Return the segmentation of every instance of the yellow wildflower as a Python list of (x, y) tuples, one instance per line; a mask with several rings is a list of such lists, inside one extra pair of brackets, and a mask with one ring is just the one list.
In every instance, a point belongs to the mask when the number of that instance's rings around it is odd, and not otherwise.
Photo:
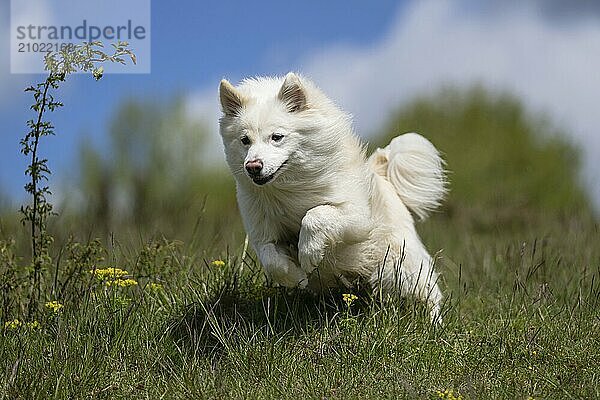
[(225, 266), (225, 262), (222, 260), (218, 259), (213, 261), (212, 261), (211, 265), (215, 266), (216, 267), (221, 267)]
[(4, 327), (6, 329), (12, 329), (12, 330), (20, 328), (23, 324), (22, 322), (17, 319), (13, 319), (15, 320), (7, 321), (5, 322)]
[(24, 322), (17, 319), (16, 319), (9, 321), (5, 322), (4, 327), (6, 329), (15, 330), (24, 327), (26, 327), (33, 330), (36, 329), (40, 328), (40, 325), (38, 321), (28, 322), (24, 323)]
[(31, 322), (27, 322), (27, 327), (31, 329), (36, 329), (40, 327), (40, 325), (38, 321), (35, 321)]
[(157, 283), (149, 283), (147, 286), (150, 291), (156, 292), (162, 290), (163, 286), (161, 284)]
[(138, 282), (133, 279), (127, 278), (129, 279), (122, 279), (118, 278), (120, 279), (110, 280), (105, 282), (106, 287), (107, 286), (113, 286), (126, 287), (133, 286), (138, 284)]
[(51, 310), (52, 312), (57, 313), (63, 308), (63, 305), (57, 301), (51, 301), (46, 303), (45, 302), (45, 307)]
[(359, 298), (357, 296), (353, 294), (345, 293), (346, 294), (342, 294), (343, 301), (349, 306), (356, 300)]
[(100, 280), (104, 280), (108, 278), (119, 278), (124, 276), (128, 274), (128, 272), (119, 268), (114, 268), (110, 267), (105, 269), (100, 269), (90, 270), (89, 272), (99, 279)]

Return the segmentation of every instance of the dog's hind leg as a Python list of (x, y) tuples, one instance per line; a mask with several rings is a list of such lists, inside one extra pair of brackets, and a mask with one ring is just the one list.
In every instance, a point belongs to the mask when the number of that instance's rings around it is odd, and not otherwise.
[(377, 297), (385, 299), (390, 299), (396, 296), (411, 296), (425, 303), (429, 311), (430, 318), (432, 323), (441, 323), (441, 319), (440, 314), (443, 297), (438, 285), (438, 277), (433, 268), (433, 263), (431, 259), (428, 255), (423, 257), (421, 261), (417, 262), (415, 258), (404, 254), (396, 260), (386, 260), (381, 267), (376, 270), (370, 278), (370, 282), (375, 291)]

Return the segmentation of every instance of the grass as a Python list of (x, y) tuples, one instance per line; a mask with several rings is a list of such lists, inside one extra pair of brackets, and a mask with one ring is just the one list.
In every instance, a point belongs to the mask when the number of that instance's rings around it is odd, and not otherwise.
[[(494, 232), (468, 232), (443, 215), (423, 224), (423, 237), (433, 247), (446, 243), (439, 267), (446, 300), (443, 326), (430, 326), (423, 306), (405, 298), (383, 306), (362, 292), (349, 307), (338, 292), (318, 299), (300, 292), (264, 287), (261, 272), (250, 254), (241, 259), (242, 244), (229, 256), (218, 248), (210, 249), (212, 259), (193, 248), (159, 239), (146, 244), (134, 255), (115, 244), (110, 254), (81, 259), (82, 249), (64, 256), (80, 263), (81, 270), (56, 300), (65, 304), (58, 312), (48, 309), (38, 328), (5, 328), (0, 337), (0, 358), (4, 373), (0, 381), (1, 398), (447, 398), (600, 398), (600, 315), (599, 226), (589, 220), (572, 220), (532, 227), (521, 234)], [(125, 269), (138, 285), (127, 287), (105, 285), (88, 271), (108, 265)], [(213, 259), (222, 259), (225, 265), (212, 264)], [(102, 247), (91, 242), (88, 250)], [(58, 274), (59, 283), (68, 277)]]
[[(0, 399), (65, 398), (145, 398), (186, 399), (191, 398), (442, 399), (600, 399), (600, 226), (577, 179), (577, 150), (557, 138), (552, 124), (528, 114), (516, 99), (475, 89), (463, 92), (444, 90), (435, 98), (421, 98), (399, 110), (381, 136), (381, 145), (398, 132), (416, 130), (423, 132), (443, 151), (451, 173), (452, 191), (444, 209), (417, 227), (429, 249), (438, 253), (437, 267), (445, 300), (442, 326), (431, 326), (425, 307), (407, 296), (383, 305), (363, 290), (351, 292), (358, 297), (351, 301), (343, 291), (317, 297), (301, 292), (267, 287), (254, 254), (245, 252), (244, 232), (236, 208), (232, 179), (210, 174), (195, 176), (186, 156), (174, 189), (164, 185), (169, 175), (152, 160), (176, 161), (164, 156), (144, 160), (147, 168), (138, 169), (89, 153), (80, 166), (83, 208), (68, 205), (48, 228), (54, 239), (51, 252), (53, 262), (43, 273), (41, 292), (48, 305), (35, 316), (27, 317), (28, 266), (29, 239), (12, 212), (0, 218), (0, 390)], [(115, 133), (112, 152), (127, 160), (165, 150), (160, 129), (150, 136), (144, 129), (130, 135), (130, 129)], [(175, 107), (156, 121), (140, 115), (146, 106), (123, 112), (114, 127), (134, 126), (183, 127), (196, 134)], [(130, 198), (125, 211), (111, 196), (113, 189), (129, 179)], [(124, 138), (133, 142), (123, 147)]]

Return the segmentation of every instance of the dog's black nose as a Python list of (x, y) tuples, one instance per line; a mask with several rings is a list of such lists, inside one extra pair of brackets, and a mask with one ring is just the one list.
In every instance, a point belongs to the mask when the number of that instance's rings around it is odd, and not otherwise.
[(255, 159), (257, 160), (253, 160), (246, 162), (245, 167), (249, 174), (253, 176), (258, 175), (261, 171), (263, 167), (263, 162), (259, 159)]

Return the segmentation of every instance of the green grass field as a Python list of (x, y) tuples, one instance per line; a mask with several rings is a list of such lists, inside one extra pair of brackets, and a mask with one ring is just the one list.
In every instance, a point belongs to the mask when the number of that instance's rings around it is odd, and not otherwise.
[[(478, 91), (452, 106), (423, 99), (400, 111), (385, 133), (420, 129), (446, 153), (453, 190), (445, 208), (417, 226), (430, 251), (439, 251), (437, 266), (445, 299), (442, 325), (431, 326), (424, 306), (408, 297), (383, 305), (366, 290), (342, 291), (317, 298), (302, 292), (267, 287), (253, 252), (245, 252), (244, 233), (233, 202), (233, 186), (230, 177), (204, 183), (197, 189), (203, 206), (181, 205), (175, 216), (156, 205), (144, 211), (162, 224), (122, 227), (115, 233), (97, 228), (105, 222), (70, 213), (54, 219), (52, 260), (43, 276), (42, 298), (50, 303), (28, 316), (25, 300), (30, 289), (24, 282), (27, 249), (26, 232), (7, 213), (0, 227), (0, 322), (0, 399), (61, 398), (169, 398), (396, 399), (590, 399), (600, 397), (600, 227), (573, 175), (576, 170), (572, 147), (553, 138), (537, 142), (527, 135), (540, 128), (506, 98), (494, 99)], [(484, 138), (471, 146), (469, 137), (479, 131)], [(344, 302), (343, 293), (354, 293), (358, 299)]]
[[(600, 398), (600, 303), (598, 225), (576, 220), (533, 227), (520, 235), (476, 234), (440, 218), (426, 223), (423, 234), (432, 249), (444, 242), (446, 246), (439, 264), (446, 301), (443, 326), (431, 327), (422, 306), (409, 300), (383, 306), (362, 292), (349, 307), (338, 292), (321, 300), (302, 293), (262, 287), (262, 275), (250, 255), (241, 260), (242, 243), (228, 255), (223, 249), (212, 249), (212, 259), (188, 247), (158, 240), (147, 245), (141, 254), (125, 254), (118, 249), (100, 264), (124, 268), (139, 284), (129, 287), (107, 286), (88, 273), (98, 264), (94, 257), (80, 257), (84, 253), (94, 254), (93, 248), (81, 249), (73, 256), (83, 272), (77, 282), (59, 299), (65, 306), (57, 312), (48, 309), (39, 327), (6, 328), (0, 338), (0, 356), (4, 372), (0, 386), (6, 398), (438, 398), (438, 391), (452, 390), (456, 398)], [(216, 259), (225, 261), (225, 265), (214, 265)]]

